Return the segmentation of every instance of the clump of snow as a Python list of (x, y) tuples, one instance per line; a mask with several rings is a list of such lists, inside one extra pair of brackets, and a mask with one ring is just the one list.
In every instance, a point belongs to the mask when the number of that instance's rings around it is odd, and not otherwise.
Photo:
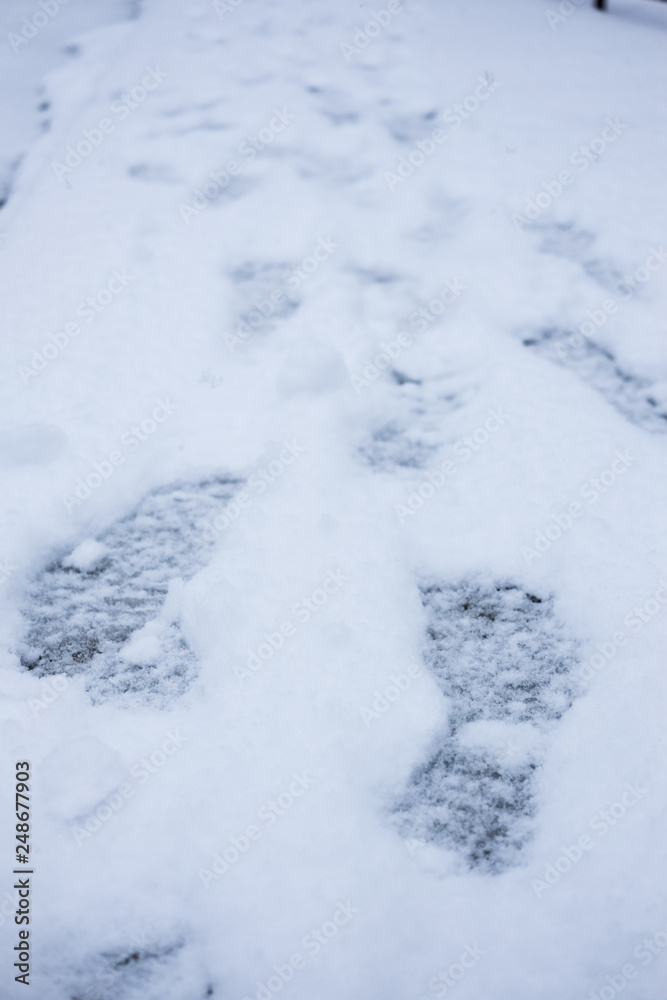
[(134, 633), (128, 643), (119, 650), (119, 654), (122, 659), (133, 665), (153, 665), (157, 663), (160, 653), (160, 637), (151, 626), (151, 622)]
[(109, 554), (109, 549), (102, 543), (94, 539), (86, 539), (77, 546), (70, 555), (66, 556), (62, 561), (62, 566), (67, 569), (71, 568), (83, 572), (88, 573), (97, 568), (101, 562)]
[(475, 751), (487, 751), (508, 767), (521, 766), (532, 761), (541, 752), (543, 743), (542, 735), (537, 728), (526, 723), (513, 724), (498, 720), (477, 720), (461, 726), (457, 733), (459, 746)]

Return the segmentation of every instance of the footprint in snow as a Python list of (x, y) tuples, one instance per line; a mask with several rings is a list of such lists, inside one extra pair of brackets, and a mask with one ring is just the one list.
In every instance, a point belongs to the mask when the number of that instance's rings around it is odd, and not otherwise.
[(164, 610), (171, 580), (191, 578), (208, 560), (213, 547), (203, 522), (216, 516), (237, 490), (239, 482), (222, 476), (197, 483), (180, 483), (163, 487), (148, 494), (131, 513), (112, 524), (97, 540), (86, 540), (70, 554), (56, 558), (40, 572), (29, 587), (23, 609), (25, 631), (19, 650), (23, 665), (41, 676), (58, 673), (86, 675), (87, 687), (94, 701), (131, 693), (148, 700), (164, 701), (182, 694), (195, 676), (196, 662), (178, 627)]
[(451, 706), (449, 729), (412, 776), (408, 787), (394, 807), (394, 818), (403, 837), (451, 847), (461, 855), (467, 867), (498, 873), (521, 862), (521, 852), (531, 836), (531, 821), (535, 812), (535, 777), (543, 756), (543, 738), (571, 705), (576, 692), (571, 673), (576, 664), (576, 647), (554, 615), (552, 599), (531, 595), (512, 583), (487, 584), (471, 582), (449, 583), (431, 580), (420, 588), (428, 623), (425, 659)]

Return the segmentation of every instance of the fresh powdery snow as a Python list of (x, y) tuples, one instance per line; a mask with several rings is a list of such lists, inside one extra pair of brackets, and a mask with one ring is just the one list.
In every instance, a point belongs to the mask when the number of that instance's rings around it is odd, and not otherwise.
[[(667, 503), (667, 5), (647, 0), (609, 0), (606, 13), (581, 0), (398, 0), (356, 3), (324, 0), (6, 0), (2, 14), (3, 149), (0, 154), (0, 296), (3, 303), (1, 561), (0, 997), (51, 1000), (427, 1000), (664, 1000), (667, 980), (667, 866), (665, 862)], [(30, 852), (18, 858), (14, 792), (17, 762), (30, 771)]]

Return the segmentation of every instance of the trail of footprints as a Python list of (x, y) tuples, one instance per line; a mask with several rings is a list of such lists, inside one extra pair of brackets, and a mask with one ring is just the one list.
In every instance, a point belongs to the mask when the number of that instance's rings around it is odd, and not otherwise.
[[(393, 820), (403, 836), (455, 849), (466, 867), (496, 873), (518, 864), (531, 837), (537, 775), (543, 755), (544, 737), (570, 706), (578, 691), (573, 671), (577, 663), (577, 646), (554, 614), (552, 598), (527, 593), (515, 582), (429, 580), (419, 588), (428, 619), (425, 659), (451, 706), (449, 726), (393, 805)], [(443, 441), (442, 418), (467, 402), (468, 387), (453, 379), (448, 392), (442, 379), (413, 378), (394, 370), (393, 418), (377, 422), (359, 449), (360, 457), (376, 471), (399, 473), (431, 466)], [(610, 351), (566, 329), (546, 328), (524, 339), (524, 344), (559, 364), (568, 366), (629, 420), (654, 434), (667, 432), (667, 396), (649, 380), (624, 371)], [(566, 227), (544, 242), (543, 251), (571, 256), (602, 285), (616, 287), (620, 276), (589, 253), (593, 237)]]
[[(569, 674), (577, 659), (574, 644), (554, 616), (552, 600), (528, 594), (515, 584), (431, 581), (422, 585), (421, 595), (429, 620), (425, 658), (452, 707), (449, 729), (416, 773), (395, 806), (394, 819), (403, 834), (455, 848), (469, 866), (497, 872), (519, 862), (522, 849), (530, 838), (535, 776), (541, 760), (540, 738), (569, 708), (575, 693)], [(133, 635), (161, 612), (172, 577), (190, 578), (208, 559), (212, 546), (203, 525), (232, 497), (239, 483), (221, 476), (197, 483), (169, 485), (149, 493), (130, 514), (110, 526), (99, 538), (98, 557), (87, 563), (62, 557), (48, 564), (29, 587), (24, 609), (26, 628), (20, 652), (24, 666), (40, 674), (85, 672), (92, 700), (131, 694), (160, 704), (184, 692), (196, 673), (195, 660), (176, 624), (164, 623), (154, 658), (141, 662), (128, 661), (122, 651)], [(462, 404), (470, 388), (434, 378), (429, 382), (392, 372), (399, 412), (394, 420), (379, 424), (359, 453), (373, 467), (386, 471), (423, 467), (440, 445), (439, 418)]]
[[(166, 622), (159, 636), (159, 648), (150, 662), (133, 663), (123, 659), (123, 648), (136, 632), (159, 614), (167, 597), (169, 581), (176, 577), (190, 578), (207, 562), (214, 544), (207, 526), (238, 489), (240, 481), (223, 475), (192, 483), (177, 483), (149, 492), (131, 513), (115, 522), (75, 559), (65, 554), (49, 563), (30, 585), (23, 608), (25, 628), (20, 650), (23, 666), (41, 675), (85, 673), (87, 688), (94, 703), (115, 696), (130, 696), (161, 706), (185, 691), (196, 675), (196, 662), (177, 625)], [(202, 982), (199, 998), (213, 998), (216, 989), (208, 983), (182, 939), (166, 945), (157, 943), (104, 951), (91, 957), (74, 975), (76, 983), (68, 988), (69, 1000), (83, 1000), (105, 983), (105, 995), (140, 999), (150, 990), (152, 995), (169, 995), (177, 960), (181, 976), (186, 971), (191, 982)]]
[(222, 476), (197, 483), (178, 483), (150, 492), (131, 513), (110, 526), (101, 536), (92, 550), (94, 558), (71, 559), (64, 555), (48, 564), (29, 587), (23, 611), (26, 627), (19, 651), (23, 665), (41, 675), (60, 673), (72, 675), (86, 672), (87, 688), (95, 702), (113, 695), (135, 694), (146, 700), (163, 701), (180, 695), (188, 686), (197, 671), (194, 658), (177, 625), (165, 621), (154, 641), (154, 653), (127, 658), (122, 651), (134, 633), (159, 615), (167, 596), (169, 581), (177, 576), (187, 580), (206, 563), (214, 544), (203, 522), (215, 516), (236, 491), (239, 482)]
[[(452, 706), (449, 730), (416, 773), (395, 807), (394, 818), (403, 834), (457, 848), (468, 865), (496, 872), (516, 862), (530, 835), (535, 772), (540, 762), (539, 735), (549, 729), (570, 705), (575, 691), (568, 675), (577, 658), (574, 645), (555, 618), (551, 600), (527, 594), (514, 584), (447, 583), (432, 581), (421, 585), (422, 600), (430, 618), (425, 658)], [(24, 666), (42, 675), (84, 673), (93, 701), (128, 693), (160, 704), (184, 692), (196, 673), (196, 663), (176, 624), (165, 622), (153, 662), (127, 662), (122, 650), (135, 633), (161, 612), (172, 577), (190, 578), (207, 561), (213, 544), (203, 525), (233, 496), (239, 482), (222, 476), (197, 483), (169, 485), (149, 493), (132, 512), (102, 532), (94, 559), (73, 561), (65, 555), (48, 564), (29, 587), (24, 609), (26, 625), (21, 651)], [(401, 465), (401, 452), (389, 451), (384, 461)], [(479, 723), (487, 724), (480, 738)]]
[[(576, 645), (554, 614), (553, 598), (527, 593), (516, 582), (428, 580), (420, 585), (421, 600), (429, 617), (424, 656), (451, 708), (448, 727), (393, 804), (392, 820), (404, 837), (447, 847), (457, 852), (466, 867), (497, 873), (521, 862), (523, 849), (530, 840), (535, 809), (535, 781), (542, 758), (544, 737), (571, 705), (576, 692), (571, 673), (577, 662)], [(397, 474), (435, 465), (436, 453), (445, 440), (447, 416), (467, 403), (475, 389), (473, 381), (452, 371), (448, 376), (414, 378), (394, 369), (380, 415), (359, 450), (360, 458), (375, 471)]]
[[(497, 873), (519, 863), (530, 836), (535, 810), (535, 783), (542, 756), (542, 739), (570, 706), (577, 692), (572, 673), (577, 661), (576, 645), (554, 614), (552, 599), (524, 592), (516, 583), (430, 580), (419, 588), (428, 619), (425, 659), (452, 707), (448, 728), (393, 805), (393, 821), (403, 835), (455, 849), (466, 867)], [(94, 700), (130, 693), (161, 703), (184, 692), (195, 675), (196, 663), (177, 626), (165, 622), (153, 662), (128, 662), (121, 651), (133, 634), (161, 612), (172, 577), (190, 578), (207, 561), (212, 547), (202, 524), (232, 498), (239, 482), (222, 476), (197, 483), (171, 485), (149, 493), (131, 513), (100, 535), (100, 556), (88, 566), (74, 565), (65, 556), (50, 563), (30, 586), (24, 610), (26, 628), (21, 650), (23, 665), (41, 674), (86, 672), (88, 688)], [(475, 388), (459, 376), (415, 377), (396, 369), (390, 373), (391, 416), (379, 415), (358, 451), (361, 459), (376, 471), (409, 472), (430, 465), (443, 442), (442, 418), (466, 404)], [(611, 355), (589, 342), (573, 351), (567, 331), (549, 329), (525, 343), (562, 362), (565, 346), (568, 362), (631, 420), (651, 430), (667, 429), (667, 413), (651, 395), (649, 383), (621, 372)]]

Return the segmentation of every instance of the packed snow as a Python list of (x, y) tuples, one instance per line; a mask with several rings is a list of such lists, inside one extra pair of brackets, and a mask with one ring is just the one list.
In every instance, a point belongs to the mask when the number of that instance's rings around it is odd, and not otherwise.
[(0, 702), (4, 781), (0, 783), (2, 998), (25, 995), (16, 977), (14, 764), (31, 762), (30, 988), (40, 1000), (433, 1000), (442, 996), (494, 1000), (663, 1000), (666, 976), (664, 650), (667, 603), (667, 362), (666, 5), (645, 0), (611, 0), (605, 14), (578, 0), (401, 0), (336, 4), (323, 0), (43, 0), (7, 0), (2, 15), (3, 150), (0, 155), (0, 290), (3, 307)]

